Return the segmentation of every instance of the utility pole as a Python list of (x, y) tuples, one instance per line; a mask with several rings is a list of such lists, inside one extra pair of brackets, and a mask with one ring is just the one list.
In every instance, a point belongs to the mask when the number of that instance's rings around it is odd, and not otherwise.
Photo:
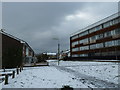
[(59, 38), (53, 38), (53, 40), (57, 40), (58, 42), (58, 55), (57, 53), (58, 64), (59, 66), (59, 61), (60, 49), (60, 45)]
[(60, 50), (60, 44), (58, 40), (58, 64), (59, 66), (59, 62)]

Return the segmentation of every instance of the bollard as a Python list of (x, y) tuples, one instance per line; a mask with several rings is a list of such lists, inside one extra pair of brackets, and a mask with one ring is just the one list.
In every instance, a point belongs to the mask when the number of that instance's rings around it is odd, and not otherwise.
[(22, 65), (22, 69), (23, 71), (23, 67)]
[(15, 71), (13, 71), (13, 73), (12, 76), (13, 74), (12, 78), (15, 78)]
[(49, 66), (49, 63), (47, 61), (47, 66)]
[(8, 75), (6, 73), (5, 78), (5, 85), (8, 84)]
[(21, 66), (20, 68), (20, 73), (21, 71)]
[(22, 69), (23, 71), (23, 67), (22, 65)]
[(4, 68), (4, 73), (5, 71), (5, 66)]
[(17, 66), (17, 74), (19, 74), (19, 68)]
[(22, 71), (23, 69), (23, 64), (21, 67)]

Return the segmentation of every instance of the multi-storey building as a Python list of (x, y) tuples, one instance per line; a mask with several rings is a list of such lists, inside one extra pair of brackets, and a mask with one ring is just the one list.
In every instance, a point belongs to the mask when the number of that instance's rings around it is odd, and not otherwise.
[(98, 21), (98, 22), (86, 27), (86, 28), (83, 29), (71, 35), (70, 40), (70, 48), (71, 56), (72, 58), (83, 59), (120, 59), (120, 18), (119, 13), (115, 13), (117, 14), (114, 14), (100, 21)]

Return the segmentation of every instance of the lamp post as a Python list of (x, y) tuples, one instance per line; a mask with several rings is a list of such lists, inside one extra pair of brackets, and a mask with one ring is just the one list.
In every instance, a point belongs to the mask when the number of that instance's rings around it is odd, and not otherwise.
[(60, 43), (59, 38), (53, 38), (53, 40), (57, 40), (58, 42), (58, 55), (57, 53), (58, 64), (59, 66), (59, 61), (60, 49)]

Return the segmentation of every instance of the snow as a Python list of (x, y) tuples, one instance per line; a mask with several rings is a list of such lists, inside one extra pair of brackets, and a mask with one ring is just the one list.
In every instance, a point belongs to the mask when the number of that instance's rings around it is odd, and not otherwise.
[(5, 76), (0, 76), (0, 79), (5, 78)]
[[(11, 69), (5, 69), (5, 72), (9, 72), (17, 70), (15, 69), (17, 68), (13, 68)], [(0, 73), (4, 71), (4, 69), (0, 69)]]
[[(112, 84), (110, 83), (114, 83), (116, 86), (118, 83), (118, 79), (120, 76), (118, 72), (118, 67), (119, 63), (113, 62), (93, 62), (85, 61), (87, 62), (81, 61), (60, 61), (58, 67), (58, 60), (48, 60), (50, 66), (38, 67), (24, 67), (24, 69), (19, 75), (15, 75), (15, 77), (13, 80), (11, 76), (9, 78), (9, 84), (5, 85), (4, 86), (4, 82), (1, 83), (3, 88), (61, 88), (66, 85), (67, 85), (74, 88), (90, 88), (88, 87), (94, 88), (98, 88), (95, 84), (102, 84), (99, 86), (105, 87), (106, 84), (108, 84), (110, 84), (107, 86), (111, 86)], [(7, 71), (7, 72), (11, 72), (10, 71), (9, 69), (5, 71)], [(94, 80), (92, 79), (99, 80), (94, 82)], [(89, 83), (88, 81), (92, 82), (94, 84)], [(102, 82), (105, 83), (105, 85), (103, 86)], [(13, 69), (11, 70), (16, 70), (14, 69)], [(1, 71), (0, 73), (2, 73)]]
[(47, 60), (47, 62), (57, 62), (59, 60)]
[(56, 55), (56, 53), (44, 53), (42, 54), (52, 55)]
[(0, 72), (0, 74), (12, 74), (12, 72)]
[(37, 67), (25, 68), (24, 71), (23, 71), (14, 79), (9, 78), (9, 83), (8, 85), (4, 85), (4, 82), (2, 86), (4, 87), (2, 88), (47, 88), (45, 87), (50, 88), (61, 88), (65, 85), (68, 85), (72, 87), (78, 88), (80, 87), (87, 88), (86, 86), (78, 81), (73, 79), (74, 77), (75, 79), (75, 77), (67, 73), (64, 73), (57, 70), (56, 68), (47, 66), (48, 67)]
[(109, 81), (107, 82), (112, 82), (118, 84), (118, 79), (120, 75), (117, 74), (119, 74), (118, 71), (118, 63), (108, 62), (83, 62), (73, 61), (75, 62), (71, 61), (65, 61), (67, 62), (61, 61), (60, 64), (60, 66), (63, 66), (79, 72), (83, 74), (95, 77), (99, 79)]

